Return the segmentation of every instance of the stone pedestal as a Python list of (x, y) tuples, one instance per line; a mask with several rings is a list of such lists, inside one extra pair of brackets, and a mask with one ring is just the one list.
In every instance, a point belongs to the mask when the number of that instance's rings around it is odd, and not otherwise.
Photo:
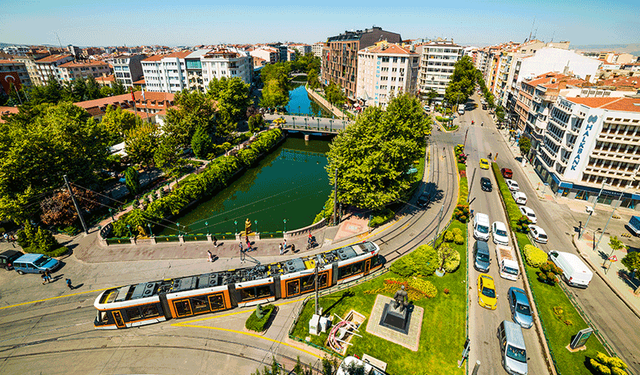
[(256, 240), (260, 240), (261, 238), (260, 234), (261, 233), (258, 232), (254, 233), (255, 239)]
[(207, 241), (208, 243), (212, 243), (212, 236), (211, 234), (207, 234)]
[(235, 240), (237, 241), (241, 241), (242, 239), (242, 233), (235, 233)]
[(136, 238), (134, 237), (130, 237), (130, 243), (134, 245), (136, 244)]
[(185, 240), (184, 242), (184, 236), (182, 235), (177, 236), (179, 237), (179, 242), (180, 244), (184, 244)]
[(157, 242), (155, 236), (151, 236), (150, 238), (150, 242), (155, 245), (156, 243), (157, 245)]
[(383, 312), (381, 319), (380, 324), (388, 328), (407, 334), (407, 330), (408, 324), (410, 318), (410, 314), (406, 306), (401, 312), (401, 308), (400, 304), (396, 309), (394, 306), (394, 301), (389, 303), (385, 304)]

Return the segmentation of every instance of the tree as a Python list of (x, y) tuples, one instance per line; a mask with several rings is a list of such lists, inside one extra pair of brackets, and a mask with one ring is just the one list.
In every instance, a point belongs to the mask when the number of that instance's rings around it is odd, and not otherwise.
[(633, 273), (640, 269), (640, 252), (634, 251), (633, 252), (629, 252), (621, 261), (621, 262), (629, 271)]
[(131, 166), (126, 169), (124, 174), (125, 176), (125, 184), (131, 195), (137, 195), (141, 190), (139, 174), (137, 169)]
[(86, 92), (86, 96), (87, 100), (100, 99), (98, 98), (105, 97), (100, 93), (100, 88), (98, 84), (93, 76), (89, 76), (86, 80), (85, 82)]
[(132, 162), (138, 164), (142, 164), (149, 166), (154, 160), (154, 155), (158, 144), (159, 132), (156, 126), (157, 125), (146, 123), (125, 132), (125, 150)]
[(289, 93), (291, 86), (289, 79), (289, 74), (291, 70), (291, 65), (286, 63), (277, 63), (265, 66), (261, 71), (261, 78), (263, 85), (262, 97), (260, 103), (261, 107), (278, 108), (285, 107), (289, 101)]
[[(40, 202), (40, 206), (42, 213), (40, 217), (43, 222), (48, 225), (61, 226), (71, 226), (77, 223), (78, 216), (74, 205), (67, 189), (63, 189), (53, 193), (50, 197), (46, 198)], [(88, 212), (95, 209), (99, 206), (97, 194), (85, 189), (81, 189), (71, 186), (72, 191), (81, 210)]]
[(112, 96), (113, 94), (113, 89), (110, 87), (106, 85), (104, 86), (102, 86), (99, 91), (101, 97), (105, 97)]
[(203, 128), (199, 127), (196, 131), (192, 139), (191, 143), (191, 147), (196, 157), (203, 159), (207, 157), (211, 153), (213, 149), (213, 143), (210, 136)]
[(177, 141), (173, 138), (165, 134), (159, 140), (158, 146), (153, 156), (156, 166), (162, 170), (168, 178), (178, 178), (182, 168), (185, 164), (185, 161), (181, 159), (179, 155), (180, 149)]
[(435, 90), (431, 89), (427, 92), (426, 97), (427, 95), (428, 104), (431, 105), (434, 99), (438, 97), (438, 93)]
[(250, 132), (254, 133), (262, 127), (264, 126), (264, 120), (263, 116), (259, 113), (256, 114), (251, 116), (248, 121), (248, 125)]
[(101, 126), (83, 109), (70, 103), (37, 106), (30, 111), (23, 112), (18, 116), (9, 116), (9, 121), (0, 125), (0, 218), (20, 220), (34, 214), (38, 207), (32, 205), (37, 195), (47, 192), (60, 186), (63, 182), (62, 175), (67, 174), (70, 181), (86, 186), (95, 181), (94, 171), (102, 169), (106, 164), (107, 154), (106, 134)]
[(308, 72), (307, 78), (307, 82), (310, 88), (313, 89), (317, 89), (321, 87), (321, 84), (319, 78), (319, 71), (314, 69), (313, 69)]
[(419, 101), (407, 94), (403, 94), (390, 101), (385, 112), (378, 107), (369, 107), (357, 118), (355, 123), (334, 138), (327, 155), (329, 159), (327, 170), (332, 186), (336, 168), (338, 172), (338, 197), (341, 202), (365, 209), (379, 209), (395, 201), (411, 186), (412, 176), (406, 173), (413, 165), (414, 160), (419, 159), (424, 151), (425, 133), (430, 127), (429, 121), (423, 114)]
[(113, 95), (122, 95), (126, 93), (126, 90), (124, 86), (120, 81), (116, 80), (113, 85), (112, 89), (113, 91)]
[(237, 77), (231, 78), (224, 77), (219, 80), (215, 78), (209, 83), (209, 87), (206, 95), (216, 103), (218, 123), (216, 129), (217, 136), (225, 137), (232, 132), (236, 130), (238, 121), (243, 120), (248, 107), (252, 103), (249, 97), (250, 91), (250, 85), (243, 82), (241, 78)]
[(115, 144), (122, 141), (126, 132), (142, 125), (142, 120), (133, 113), (126, 111), (119, 107), (109, 105), (106, 110), (105, 114), (102, 119), (101, 123), (110, 136), (110, 144)]
[(472, 94), (477, 81), (477, 70), (469, 56), (463, 56), (454, 66), (454, 70), (446, 89), (444, 98), (451, 104), (455, 103), (464, 104)]
[(617, 251), (622, 250), (627, 248), (627, 247), (623, 242), (619, 240), (617, 236), (611, 236), (609, 242), (609, 246), (610, 246), (612, 250)]
[(175, 107), (167, 109), (166, 123), (162, 130), (168, 135), (177, 141), (177, 145), (183, 147), (189, 147), (193, 136), (199, 126), (209, 133), (213, 133), (215, 126), (215, 118), (216, 118), (214, 106), (210, 98), (201, 92), (195, 91), (191, 92), (184, 90), (175, 95), (174, 99)]
[(332, 82), (327, 86), (326, 86), (324, 90), (327, 101), (336, 107), (340, 107), (346, 102), (346, 98), (343, 93), (339, 86)]
[(531, 143), (530, 138), (522, 136), (519, 140), (519, 145), (520, 151), (522, 155), (527, 155), (529, 152), (531, 148)]

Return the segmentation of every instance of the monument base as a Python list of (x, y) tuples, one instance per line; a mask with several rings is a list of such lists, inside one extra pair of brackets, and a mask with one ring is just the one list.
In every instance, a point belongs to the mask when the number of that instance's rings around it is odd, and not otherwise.
[(409, 325), (410, 315), (408, 308), (406, 306), (401, 312), (401, 306), (400, 305), (396, 308), (394, 307), (395, 303), (391, 302), (385, 304), (380, 322), (380, 325), (394, 330), (402, 333), (407, 334)]
[(419, 341), (421, 332), (424, 309), (418, 306), (411, 306), (412, 309), (409, 314), (406, 324), (406, 332), (383, 325), (383, 313), (387, 304), (393, 306), (394, 300), (390, 297), (382, 295), (378, 295), (375, 302), (369, 318), (367, 321), (366, 332), (414, 351), (418, 351), (419, 347)]

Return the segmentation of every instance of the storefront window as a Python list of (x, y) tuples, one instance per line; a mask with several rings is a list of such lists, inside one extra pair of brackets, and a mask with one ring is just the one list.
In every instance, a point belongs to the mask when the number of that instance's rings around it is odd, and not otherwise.
[(585, 200), (585, 201), (589, 199), (589, 195), (588, 192), (581, 190), (579, 192), (578, 190), (575, 199), (580, 200)]

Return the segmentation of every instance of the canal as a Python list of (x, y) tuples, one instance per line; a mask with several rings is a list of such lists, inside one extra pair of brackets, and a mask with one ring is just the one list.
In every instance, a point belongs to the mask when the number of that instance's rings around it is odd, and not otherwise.
[[(179, 223), (183, 233), (197, 234), (202, 233), (233, 233), (244, 230), (244, 223), (247, 218), (252, 222), (252, 231), (267, 232), (275, 232), (300, 228), (311, 224), (316, 214), (320, 212), (331, 190), (325, 168), (327, 161), (325, 154), (329, 148), (329, 141), (316, 139), (306, 142), (294, 135), (289, 137), (275, 150), (259, 162), (256, 166), (245, 171), (242, 176), (212, 198), (203, 201), (189, 211), (173, 220)], [(177, 234), (177, 229), (164, 229), (161, 235)]]
[(304, 115), (320, 117), (332, 117), (332, 114), (310, 98), (305, 88), (304, 84), (301, 84), (288, 92), (290, 98), (289, 103), (286, 108), (288, 113), (291, 114)]

